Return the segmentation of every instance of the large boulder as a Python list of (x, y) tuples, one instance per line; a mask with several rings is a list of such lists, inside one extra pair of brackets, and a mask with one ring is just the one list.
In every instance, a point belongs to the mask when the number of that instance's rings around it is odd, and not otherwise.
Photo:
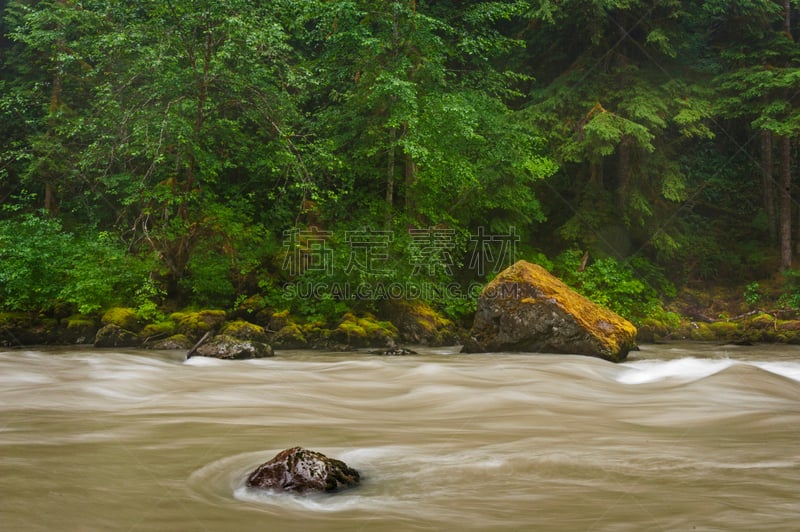
[(188, 356), (197, 355), (225, 359), (244, 359), (270, 357), (274, 355), (272, 348), (269, 344), (251, 340), (243, 340), (227, 335), (217, 335), (207, 342), (196, 347)]
[(361, 481), (358, 471), (349, 467), (342, 461), (330, 458), (321, 453), (299, 447), (295, 447), (280, 452), (270, 460), (260, 466), (249, 475), (246, 482), (247, 487), (294, 493), (330, 492), (355, 486)]
[(464, 346), (463, 352), (481, 352), (514, 351), (577, 354), (593, 356), (616, 362), (624, 360), (630, 350), (636, 349), (636, 329), (634, 325), (613, 312), (592, 302), (571, 289), (540, 266), (523, 261), (519, 261), (499, 274), (481, 293), (469, 341)]
[(110, 323), (98, 330), (95, 336), (94, 347), (137, 347), (141, 345), (142, 340), (137, 334), (118, 325)]

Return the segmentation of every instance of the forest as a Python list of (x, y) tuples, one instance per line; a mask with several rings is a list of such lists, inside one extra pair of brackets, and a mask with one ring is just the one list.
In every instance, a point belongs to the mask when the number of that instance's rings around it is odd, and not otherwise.
[(469, 322), (478, 290), (504, 266), (519, 258), (540, 264), (589, 297), (640, 325), (649, 320), (677, 324), (695, 299), (701, 314), (719, 297), (737, 301), (733, 314), (755, 308), (800, 308), (800, 218), (797, 161), (800, 154), (800, 3), (788, 0), (560, 0), (439, 1), (409, 0), (2, 0), (0, 10), (0, 311), (56, 317), (91, 316), (115, 306), (129, 307), (149, 321), (184, 308), (266, 308), (289, 313), (301, 322), (335, 320), (345, 312), (373, 312), (386, 299), (422, 300), (451, 321)]

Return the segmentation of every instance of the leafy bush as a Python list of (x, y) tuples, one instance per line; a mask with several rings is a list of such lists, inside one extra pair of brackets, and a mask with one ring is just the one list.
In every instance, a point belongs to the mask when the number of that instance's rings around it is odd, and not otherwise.
[(65, 232), (58, 220), (44, 216), (29, 214), (10, 220), (0, 221), (0, 309), (23, 311), (47, 310), (62, 302), (75, 305), (80, 313), (90, 313), (112, 304), (125, 304), (136, 301), (136, 295), (148, 281), (149, 264), (127, 253), (124, 247), (107, 233), (91, 233), (78, 236)]
[(659, 291), (668, 296), (674, 294), (674, 288), (657, 268), (646, 260), (639, 257), (626, 261), (610, 258), (600, 258), (590, 263), (583, 271), (579, 271), (583, 257), (579, 250), (572, 249), (565, 251), (555, 259), (555, 272), (566, 283), (591, 300), (612, 310), (624, 317), (634, 321), (663, 314)]

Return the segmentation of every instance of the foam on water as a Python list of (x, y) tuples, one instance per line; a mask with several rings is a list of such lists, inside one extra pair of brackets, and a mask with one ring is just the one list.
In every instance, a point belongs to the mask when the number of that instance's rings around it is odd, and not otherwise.
[(740, 361), (729, 359), (705, 359), (690, 357), (671, 360), (645, 360), (621, 364), (624, 370), (615, 377), (617, 381), (624, 384), (642, 384), (669, 380), (682, 383), (693, 382), (717, 374), (729, 368), (745, 366), (755, 367), (773, 374), (791, 379), (795, 381), (800, 381), (800, 362), (760, 362)]
[(665, 361), (659, 360), (648, 360), (625, 363), (620, 366), (626, 368), (615, 378), (619, 382), (625, 384), (642, 384), (656, 382), (671, 379), (680, 382), (690, 382), (702, 379), (731, 367), (735, 362), (728, 359), (700, 359), (691, 357)]

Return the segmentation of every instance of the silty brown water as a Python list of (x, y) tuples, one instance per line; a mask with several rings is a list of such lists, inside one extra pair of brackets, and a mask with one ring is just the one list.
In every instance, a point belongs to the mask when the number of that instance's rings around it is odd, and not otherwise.
[[(644, 347), (630, 362), (617, 365), (587, 357), (508, 354), (458, 355), (455, 349), (424, 350), (421, 356), (383, 358), (360, 353), (279, 352), (274, 359), (229, 362), (195, 357), (186, 363), (177, 352), (62, 350), (0, 352), (0, 529), (5, 530), (455, 530), (792, 530), (800, 520), (800, 348), (781, 346), (726, 347), (687, 344)], [(360, 488), (328, 496), (279, 496), (250, 491), (243, 486), (247, 473), (279, 451), (297, 445), (320, 451), (358, 469), (364, 478)]]

